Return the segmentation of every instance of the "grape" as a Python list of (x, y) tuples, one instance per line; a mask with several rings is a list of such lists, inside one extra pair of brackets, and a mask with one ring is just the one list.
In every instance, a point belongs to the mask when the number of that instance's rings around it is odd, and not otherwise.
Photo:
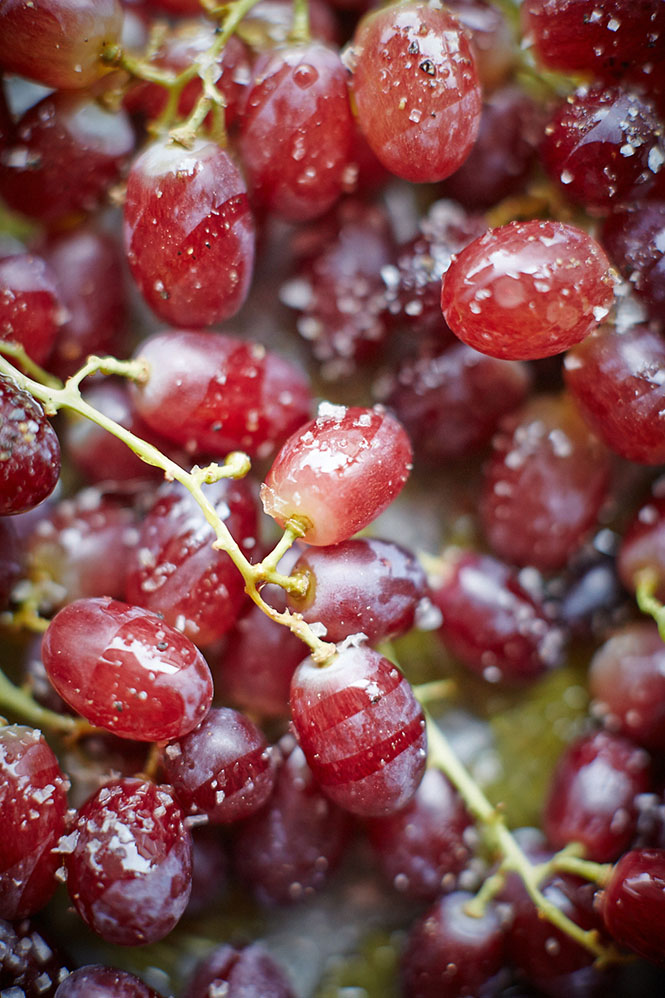
[(0, 11), (0, 63), (4, 71), (26, 76), (52, 88), (75, 89), (89, 87), (105, 70), (99, 59), (105, 46), (114, 44), (119, 40), (122, 24), (122, 9), (118, 0), (81, 0), (75, 3), (70, 0), (36, 0), (30, 5), (18, 0), (5, 0)]
[(54, 998), (158, 998), (157, 993), (143, 983), (140, 979), (125, 971), (99, 965), (89, 965), (74, 971), (60, 984)]
[(146, 383), (134, 387), (133, 397), (138, 414), (154, 429), (168, 439), (186, 448), (188, 452), (223, 456), (239, 448), (253, 456), (266, 457), (278, 446), (308, 417), (310, 405), (310, 394), (307, 380), (298, 367), (257, 343), (247, 342), (227, 335), (190, 332), (165, 331), (154, 335), (138, 347), (137, 356), (149, 365), (150, 372)]
[(631, 843), (637, 824), (636, 796), (650, 789), (649, 759), (644, 751), (638, 749), (629, 741), (611, 733), (600, 731), (577, 740), (568, 747), (557, 766), (545, 805), (543, 826), (550, 843), (558, 849), (572, 842), (582, 843), (587, 858), (600, 862), (616, 859)]
[(8, 725), (0, 728), (0, 802), (5, 832), (0, 845), (0, 918), (15, 920), (37, 911), (45, 905), (55, 890), (55, 873), (60, 861), (54, 849), (65, 828), (68, 784), (55, 756), (39, 731), (22, 725)]
[(444, 276), (441, 301), (444, 317), (457, 336), (475, 349), (503, 359), (536, 359), (560, 353), (581, 340), (608, 314), (613, 300), (613, 288), (609, 262), (600, 246), (582, 230), (561, 222), (530, 221), (511, 223), (489, 231), (460, 252)]
[(125, 111), (110, 111), (87, 95), (62, 91), (48, 96), (27, 111), (18, 123), (12, 145), (0, 162), (0, 193), (11, 207), (35, 219), (53, 226), (83, 212), (90, 212), (97, 208), (111, 186), (119, 180), (122, 168), (135, 147), (135, 136)]
[(35, 363), (42, 364), (48, 359), (66, 314), (56, 274), (43, 258), (32, 254), (22, 253), (0, 258), (0, 335), (3, 340), (20, 344)]
[(520, 565), (532, 565), (544, 571), (552, 571), (564, 566), (572, 552), (578, 549), (595, 522), (608, 488), (609, 460), (603, 445), (589, 431), (567, 396), (534, 396), (520, 410), (504, 419), (493, 442), (494, 450), (485, 472), (480, 509), (481, 520), (491, 546), (497, 555)]
[(405, 998), (456, 998), (463, 995), (485, 995), (496, 994), (503, 961), (503, 934), (498, 916), (493, 907), (488, 907), (482, 917), (473, 917), (465, 912), (465, 906), (473, 897), (468, 893), (459, 891), (440, 898), (412, 928), (402, 963), (403, 991)]
[(23, 561), (20, 550), (19, 539), (11, 521), (0, 516), (0, 613), (4, 610), (8, 604), (13, 585), (19, 578), (23, 569)]
[(622, 582), (630, 592), (635, 592), (639, 579), (640, 573), (647, 573), (655, 579), (655, 595), (662, 600), (665, 596), (665, 514), (665, 502), (661, 496), (654, 496), (642, 505), (626, 527), (618, 553), (617, 569)]
[(86, 719), (122, 737), (145, 741), (164, 741), (181, 737), (195, 728), (206, 715), (212, 699), (212, 681), (207, 663), (190, 640), (163, 622), (157, 614), (107, 598), (79, 599), (58, 612), (45, 632), (42, 648), (43, 661), (51, 682), (63, 698)]
[(21, 513), (32, 509), (50, 495), (57, 483), (60, 471), (60, 451), (58, 439), (38, 402), (8, 378), (0, 377), (0, 515)]
[(292, 679), (291, 692), (292, 719), (300, 744), (315, 777), (327, 795), (340, 806), (356, 814), (370, 817), (391, 814), (407, 804), (413, 798), (423, 774), (426, 757), (426, 739), (423, 713), (406, 679), (388, 660), (370, 648), (350, 646), (338, 653), (330, 664), (319, 668), (309, 658), (299, 665)]
[(543, 607), (520, 583), (519, 578), (508, 565), (495, 558), (470, 552), (458, 551), (451, 554), (445, 561), (442, 583), (432, 591), (432, 600), (442, 613), (441, 637), (450, 651), (466, 665), (489, 681), (501, 681), (518, 684), (536, 679), (561, 658), (562, 635), (549, 618)]
[(600, 908), (605, 926), (620, 944), (627, 946), (643, 957), (662, 966), (665, 962), (663, 931), (663, 906), (665, 902), (665, 850), (638, 849), (625, 853), (613, 869), (609, 882), (600, 896)]
[(510, 75), (515, 65), (514, 39), (510, 24), (502, 10), (486, 0), (447, 0), (446, 9), (452, 12), (466, 32), (474, 55), (480, 81), (484, 92), (493, 91)]
[(86, 923), (107, 941), (119, 945), (134, 946), (159, 940), (170, 932), (185, 910), (191, 887), (191, 839), (183, 821), (183, 814), (173, 797), (171, 789), (134, 779), (115, 780), (100, 788), (79, 810), (66, 846), (67, 888), (76, 909)]
[[(262, 53), (255, 62), (240, 124), (240, 149), (252, 192), (252, 199), (290, 221), (303, 221), (324, 214), (341, 195), (350, 155), (352, 135), (352, 122), (346, 83), (346, 72), (336, 51), (316, 40), (304, 43), (287, 45)], [(280, 122), (279, 130), (274, 127), (276, 119)]]
[(369, 642), (373, 642), (408, 631), (414, 624), (418, 602), (426, 596), (426, 580), (424, 572), (414, 555), (394, 543), (375, 539), (356, 539), (329, 547), (317, 548), (304, 552), (296, 562), (291, 573), (307, 579), (307, 589), (303, 595), (289, 594), (288, 605), (310, 623), (319, 622), (325, 626), (327, 640), (338, 643), (353, 634), (364, 633)]
[(261, 488), (262, 507), (283, 527), (291, 517), (298, 517), (304, 528), (304, 539), (311, 544), (323, 546), (339, 543), (367, 525), (384, 510), (402, 489), (411, 468), (411, 448), (405, 431), (396, 420), (379, 407), (371, 409), (325, 405), (320, 406), (317, 418), (306, 424), (289, 438), (277, 455)]
[(459, 167), (470, 151), (479, 127), (481, 107), (481, 94), (474, 59), (466, 36), (451, 13), (422, 3), (409, 2), (370, 12), (360, 21), (347, 58), (352, 71), (351, 88), (360, 125), (371, 147), (381, 162), (394, 174), (411, 181), (430, 182), (443, 180)]
[(243, 948), (237, 949), (227, 944), (217, 947), (199, 964), (184, 994), (184, 998), (207, 998), (217, 990), (229, 998), (293, 998), (293, 992), (284, 973), (261, 944), (255, 943)]
[(260, 808), (271, 795), (275, 778), (275, 760), (262, 733), (248, 718), (228, 708), (213, 708), (199, 726), (187, 736), (168, 745), (162, 753), (162, 763), (166, 777), (173, 787), (176, 798), (188, 814), (205, 814), (212, 824), (225, 824), (245, 818)]
[(662, 321), (662, 312), (665, 301), (665, 257), (662, 243), (665, 226), (665, 201), (655, 200), (651, 202), (639, 202), (616, 211), (608, 217), (602, 228), (600, 236), (601, 242), (615, 265), (630, 284), (636, 295), (644, 305), (650, 317), (657, 322)]
[(456, 877), (464, 868), (471, 856), (464, 834), (471, 824), (471, 819), (458, 795), (444, 775), (435, 769), (427, 769), (411, 803), (392, 815), (368, 819), (367, 832), (382, 871), (398, 892), (414, 898), (433, 902), (442, 890), (449, 890), (456, 885)]
[[(130, 554), (127, 568), (126, 591), (128, 601), (157, 613), (170, 625), (178, 629), (198, 645), (210, 644), (225, 634), (235, 623), (245, 597), (242, 577), (226, 553), (213, 548), (215, 533), (190, 493), (177, 483), (161, 486), (139, 532), (138, 543)], [(257, 523), (255, 499), (246, 483), (224, 480), (206, 488), (207, 499), (245, 552), (254, 548)]]
[(224, 842), (217, 827), (193, 828), (192, 833), (192, 888), (185, 916), (196, 916), (210, 910), (220, 902), (228, 888), (228, 860)]
[(197, 139), (190, 150), (157, 139), (133, 162), (128, 179), (124, 215), (124, 238), (131, 272), (145, 300), (160, 319), (178, 326), (198, 327), (211, 325), (236, 314), (246, 298), (253, 273), (255, 233), (244, 182), (229, 153), (208, 140)]

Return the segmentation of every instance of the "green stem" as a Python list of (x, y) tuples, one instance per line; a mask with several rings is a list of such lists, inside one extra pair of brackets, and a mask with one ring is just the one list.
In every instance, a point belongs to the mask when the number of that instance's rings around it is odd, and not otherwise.
[(635, 576), (635, 595), (637, 604), (641, 612), (652, 617), (657, 625), (661, 639), (665, 642), (665, 608), (655, 594), (658, 588), (659, 580), (657, 575), (652, 569), (644, 569)]
[(290, 34), (291, 41), (295, 43), (307, 43), (310, 39), (309, 8), (308, 0), (293, 0), (293, 17), (292, 28)]
[(425, 706), (433, 701), (439, 701), (448, 699), (456, 693), (457, 689), (457, 683), (451, 679), (441, 679), (423, 683), (413, 686), (413, 691), (416, 697), (423, 706)]
[(47, 386), (58, 389), (63, 387), (62, 382), (57, 378), (46, 371), (38, 365), (30, 358), (21, 344), (0, 340), (0, 354), (12, 357), (25, 373)]
[(528, 894), (542, 916), (593, 954), (600, 965), (616, 961), (619, 957), (614, 947), (603, 944), (597, 931), (583, 929), (570, 919), (542, 893), (539, 886), (551, 871), (550, 863), (533, 865), (507, 827), (502, 814), (493, 806), (456, 756), (444, 734), (432, 719), (427, 717), (429, 763), (441, 769), (461, 795), (469, 812), (481, 827), (488, 846), (492, 852), (501, 857), (501, 871), (515, 871), (522, 880)]
[(36, 727), (65, 735), (84, 734), (96, 730), (84, 720), (67, 715), (62, 715), (43, 707), (34, 700), (30, 694), (11, 683), (0, 669), (0, 706), (11, 714)]

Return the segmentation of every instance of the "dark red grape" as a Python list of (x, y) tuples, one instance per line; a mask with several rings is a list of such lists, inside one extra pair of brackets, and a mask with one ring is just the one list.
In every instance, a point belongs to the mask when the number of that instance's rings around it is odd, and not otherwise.
[(99, 965), (88, 965), (72, 972), (58, 987), (55, 998), (159, 998), (156, 992), (134, 975), (126, 971)]
[(557, 354), (583, 339), (609, 312), (613, 299), (613, 282), (608, 260), (599, 244), (584, 231), (566, 223), (536, 220), (524, 222), (517, 221), (491, 230), (461, 251), (444, 275), (441, 302), (444, 317), (457, 336), (475, 349), (503, 359), (536, 359)]
[(441, 583), (432, 590), (432, 600), (442, 613), (441, 637), (450, 651), (473, 671), (494, 682), (521, 683), (536, 679), (560, 660), (562, 648), (562, 634), (549, 617), (541, 603), (521, 585), (518, 575), (506, 564), (495, 558), (469, 551), (454, 551), (446, 558)]
[(56, 888), (55, 874), (60, 862), (58, 855), (53, 851), (65, 829), (68, 783), (60, 768), (56, 757), (39, 731), (22, 725), (8, 725), (0, 728), (0, 810), (2, 814), (4, 833), (0, 842), (0, 918), (15, 920), (37, 911), (46, 904)]
[(261, 53), (255, 63), (240, 122), (240, 148), (253, 198), (257, 203), (291, 221), (302, 221), (323, 215), (341, 195), (350, 158), (353, 129), (344, 67), (337, 52), (321, 42), (310, 41), (279, 46)]
[(187, 449), (189, 453), (223, 456), (239, 448), (252, 456), (267, 457), (308, 417), (311, 401), (309, 386), (304, 373), (295, 365), (257, 343), (245, 341), (226, 335), (199, 332), (167, 331), (153, 335), (138, 348), (137, 357), (149, 364), (149, 377), (145, 383), (134, 386), (133, 396), (138, 413), (158, 433)]
[(124, 598), (127, 561), (138, 540), (137, 517), (124, 492), (100, 487), (87, 488), (58, 503), (38, 521), (26, 540), (29, 577), (37, 583), (48, 583), (48, 593), (43, 594), (44, 605), (49, 609), (56, 609), (71, 601), (86, 597), (109, 596)]
[(191, 837), (184, 824), (182, 811), (173, 797), (171, 788), (133, 779), (122, 779), (104, 785), (79, 809), (66, 849), (67, 887), (75, 907), (87, 925), (109, 942), (119, 945), (135, 946), (160, 940), (173, 929), (186, 908), (191, 887)]
[(46, 935), (28, 918), (12, 924), (0, 919), (0, 994), (6, 995), (10, 998), (54, 998), (58, 985), (69, 973), (63, 958), (54, 945), (50, 937)]
[(288, 605), (310, 623), (319, 622), (325, 626), (327, 640), (338, 643), (353, 634), (363, 633), (371, 643), (404, 633), (413, 627), (419, 602), (425, 597), (427, 590), (426, 576), (416, 557), (404, 548), (392, 542), (369, 538), (345, 541), (335, 546), (306, 550), (296, 562), (291, 572), (307, 579), (307, 590), (302, 596), (289, 594)]
[(459, 891), (442, 897), (412, 927), (402, 962), (403, 998), (460, 998), (464, 996), (487, 996), (496, 994), (504, 961), (504, 935), (498, 915), (493, 906), (488, 906), (481, 917), (468, 915), (464, 906), (473, 899), (470, 893)]
[(260, 943), (254, 943), (244, 948), (238, 949), (226, 944), (217, 947), (198, 966), (184, 993), (183, 998), (209, 998), (216, 993), (228, 998), (294, 998), (294, 994), (284, 972)]
[(454, 16), (441, 8), (433, 8), (423, 3), (409, 2), (372, 11), (362, 19), (356, 30), (348, 56), (348, 63), (352, 71), (351, 88), (360, 125), (371, 147), (379, 159), (392, 173), (411, 181), (440, 181), (454, 172), (469, 154), (479, 127), (481, 108), (481, 93), (475, 63), (467, 37)]
[(649, 104), (636, 95), (617, 88), (596, 87), (579, 91), (560, 105), (546, 128), (540, 156), (548, 174), (568, 197), (589, 209), (605, 212), (615, 205), (642, 198), (654, 187), (658, 173), (665, 162), (665, 143), (662, 124)]
[(5, 0), (0, 11), (0, 63), (5, 71), (20, 74), (52, 88), (73, 89), (88, 87), (105, 71), (100, 59), (103, 49), (119, 41), (122, 25), (122, 9), (118, 0), (38, 0), (29, 4), (19, 0)]
[(665, 910), (665, 849), (640, 849), (627, 852), (614, 867), (609, 881), (600, 896), (599, 906), (606, 927), (617, 942), (632, 949), (641, 956), (660, 965), (665, 965), (665, 939), (663, 914)]
[[(212, 643), (226, 633), (235, 624), (245, 597), (244, 582), (238, 570), (225, 552), (213, 548), (215, 533), (192, 495), (178, 483), (168, 483), (161, 487), (139, 530), (138, 541), (129, 557), (127, 568), (126, 597), (129, 602), (153, 611), (200, 646)], [(257, 513), (255, 496), (246, 482), (227, 479), (206, 487), (206, 496), (235, 539), (245, 551), (251, 551), (255, 544)]]
[(61, 297), (69, 315), (59, 330), (48, 367), (62, 378), (70, 377), (86, 360), (89, 355), (121, 355), (123, 351), (122, 335), (124, 330), (126, 307), (124, 291), (124, 276), (119, 244), (113, 237), (94, 227), (90, 226), (76, 229), (50, 240), (43, 248), (44, 256), (56, 277)]
[(460, 797), (440, 770), (427, 769), (412, 801), (404, 808), (389, 816), (369, 819), (367, 823), (367, 833), (383, 873), (397, 891), (413, 898), (433, 901), (442, 890), (451, 890), (456, 884), (457, 876), (469, 861), (471, 853), (463, 835), (472, 823)]
[(278, 769), (274, 793), (264, 808), (237, 827), (234, 843), (234, 858), (236, 870), (252, 887), (259, 900), (265, 904), (285, 904), (304, 900), (322, 889), (341, 858), (350, 830), (349, 816), (326, 797), (314, 779), (300, 748), (287, 738), (281, 745), (285, 757)]
[(187, 814), (204, 814), (212, 824), (227, 824), (247, 817), (265, 804), (273, 789), (275, 778), (275, 757), (261, 731), (246, 716), (228, 708), (212, 708), (199, 726), (188, 735), (167, 745), (162, 754), (162, 765), (167, 779), (172, 786), (177, 799)]
[(493, 455), (486, 469), (480, 508), (481, 521), (489, 541), (497, 555), (520, 565), (532, 565), (546, 572), (562, 568), (593, 526), (606, 495), (609, 481), (609, 459), (605, 448), (588, 429), (568, 397), (541, 396), (532, 398), (522, 409), (504, 419), (495, 438)]
[(650, 317), (661, 325), (663, 321), (663, 308), (665, 304), (665, 254), (663, 250), (663, 233), (665, 229), (665, 200), (633, 204), (616, 211), (606, 219), (601, 230), (600, 239), (609, 256), (623, 276), (630, 284), (639, 300), (644, 304)]
[(590, 691), (595, 700), (596, 710), (610, 729), (627, 736), (639, 745), (657, 751), (665, 750), (665, 647), (655, 624), (649, 620), (625, 625), (604, 643), (593, 655), (589, 677)]
[(0, 260), (0, 339), (22, 345), (30, 358), (40, 365), (44, 364), (50, 355), (58, 333), (67, 315), (62, 295), (53, 269), (42, 257), (26, 253), (3, 256)]
[(129, 174), (124, 212), (124, 236), (131, 272), (145, 300), (160, 319), (178, 326), (200, 327), (219, 322), (235, 314), (245, 301), (253, 274), (255, 233), (244, 181), (228, 152), (212, 142), (199, 138), (190, 149), (159, 139), (148, 146), (134, 162)]
[(330, 664), (318, 668), (309, 657), (295, 671), (291, 687), (291, 709), (293, 724), (301, 746), (315, 777), (327, 795), (341, 807), (364, 816), (388, 815), (405, 806), (413, 797), (424, 772), (427, 745), (423, 712), (409, 684), (400, 671), (378, 652), (363, 646), (352, 646), (338, 652)]
[(56, 434), (38, 402), (9, 378), (0, 377), (0, 515), (15, 514), (31, 510), (51, 494), (58, 481), (60, 470), (60, 448)]
[(217, 906), (224, 896), (228, 887), (228, 859), (224, 841), (217, 827), (194, 827), (192, 831), (192, 888), (185, 916), (197, 916)]
[(654, 595), (661, 600), (665, 600), (665, 497), (654, 495), (642, 505), (627, 526), (619, 548), (617, 566), (619, 575), (623, 583), (630, 592), (635, 592), (639, 581), (640, 574), (645, 573), (652, 577), (654, 584)]
[(571, 842), (581, 842), (587, 858), (600, 863), (616, 859), (631, 843), (637, 824), (636, 796), (650, 789), (649, 759), (646, 753), (624, 738), (601, 730), (583, 737), (570, 744), (557, 764), (544, 808), (543, 827), (550, 843), (559, 849)]
[(181, 737), (194, 729), (206, 715), (212, 699), (212, 681), (207, 664), (198, 650), (186, 637), (163, 622), (157, 614), (106, 598), (79, 600), (68, 605), (55, 616), (44, 636), (42, 651), (44, 665), (54, 687), (72, 707), (93, 724), (106, 728), (119, 736), (144, 741), (165, 741)]
[(0, 612), (4, 611), (8, 603), (13, 586), (20, 576), (23, 568), (23, 557), (20, 549), (19, 538), (10, 520), (0, 516)]
[(648, 326), (636, 325), (621, 331), (612, 326), (604, 326), (569, 351), (564, 362), (566, 384), (590, 426), (615, 452), (632, 461), (648, 464), (665, 463), (665, 387), (662, 383), (661, 373), (665, 364), (665, 340)]
[(119, 180), (122, 169), (135, 144), (135, 136), (128, 117), (123, 110), (111, 111), (85, 94), (63, 92), (51, 94), (29, 109), (18, 123), (12, 147), (7, 151), (0, 165), (0, 193), (11, 207), (37, 220), (53, 225), (83, 212), (89, 212), (96, 208), (111, 186)]
[(530, 373), (526, 365), (516, 361), (505, 361), (480, 353), (463, 343), (454, 342), (450, 347), (432, 356), (428, 354), (405, 362), (398, 370), (385, 400), (409, 433), (414, 449), (415, 458), (432, 465), (464, 457), (488, 443), (502, 418), (524, 402), (530, 385)]
[(291, 517), (297, 516), (305, 527), (304, 540), (309, 544), (324, 546), (339, 543), (366, 526), (382, 512), (400, 492), (406, 481), (411, 467), (411, 447), (404, 428), (379, 406), (370, 409), (322, 404), (316, 419), (305, 424), (289, 438), (277, 455), (261, 488), (261, 497), (265, 511), (283, 527)]

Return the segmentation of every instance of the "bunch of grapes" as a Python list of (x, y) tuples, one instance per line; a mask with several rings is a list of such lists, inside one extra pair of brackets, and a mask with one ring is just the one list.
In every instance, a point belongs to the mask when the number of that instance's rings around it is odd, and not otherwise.
[(665, 252), (665, 0), (260, 0), (0, 0), (0, 998), (596, 998), (655, 998), (665, 993)]

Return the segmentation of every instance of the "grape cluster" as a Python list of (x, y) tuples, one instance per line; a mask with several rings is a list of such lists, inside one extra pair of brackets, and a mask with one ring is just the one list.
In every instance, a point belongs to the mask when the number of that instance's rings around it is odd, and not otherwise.
[(655, 998), (665, 992), (665, 495), (665, 0), (231, 0), (0, 0), (0, 998), (374, 998)]

